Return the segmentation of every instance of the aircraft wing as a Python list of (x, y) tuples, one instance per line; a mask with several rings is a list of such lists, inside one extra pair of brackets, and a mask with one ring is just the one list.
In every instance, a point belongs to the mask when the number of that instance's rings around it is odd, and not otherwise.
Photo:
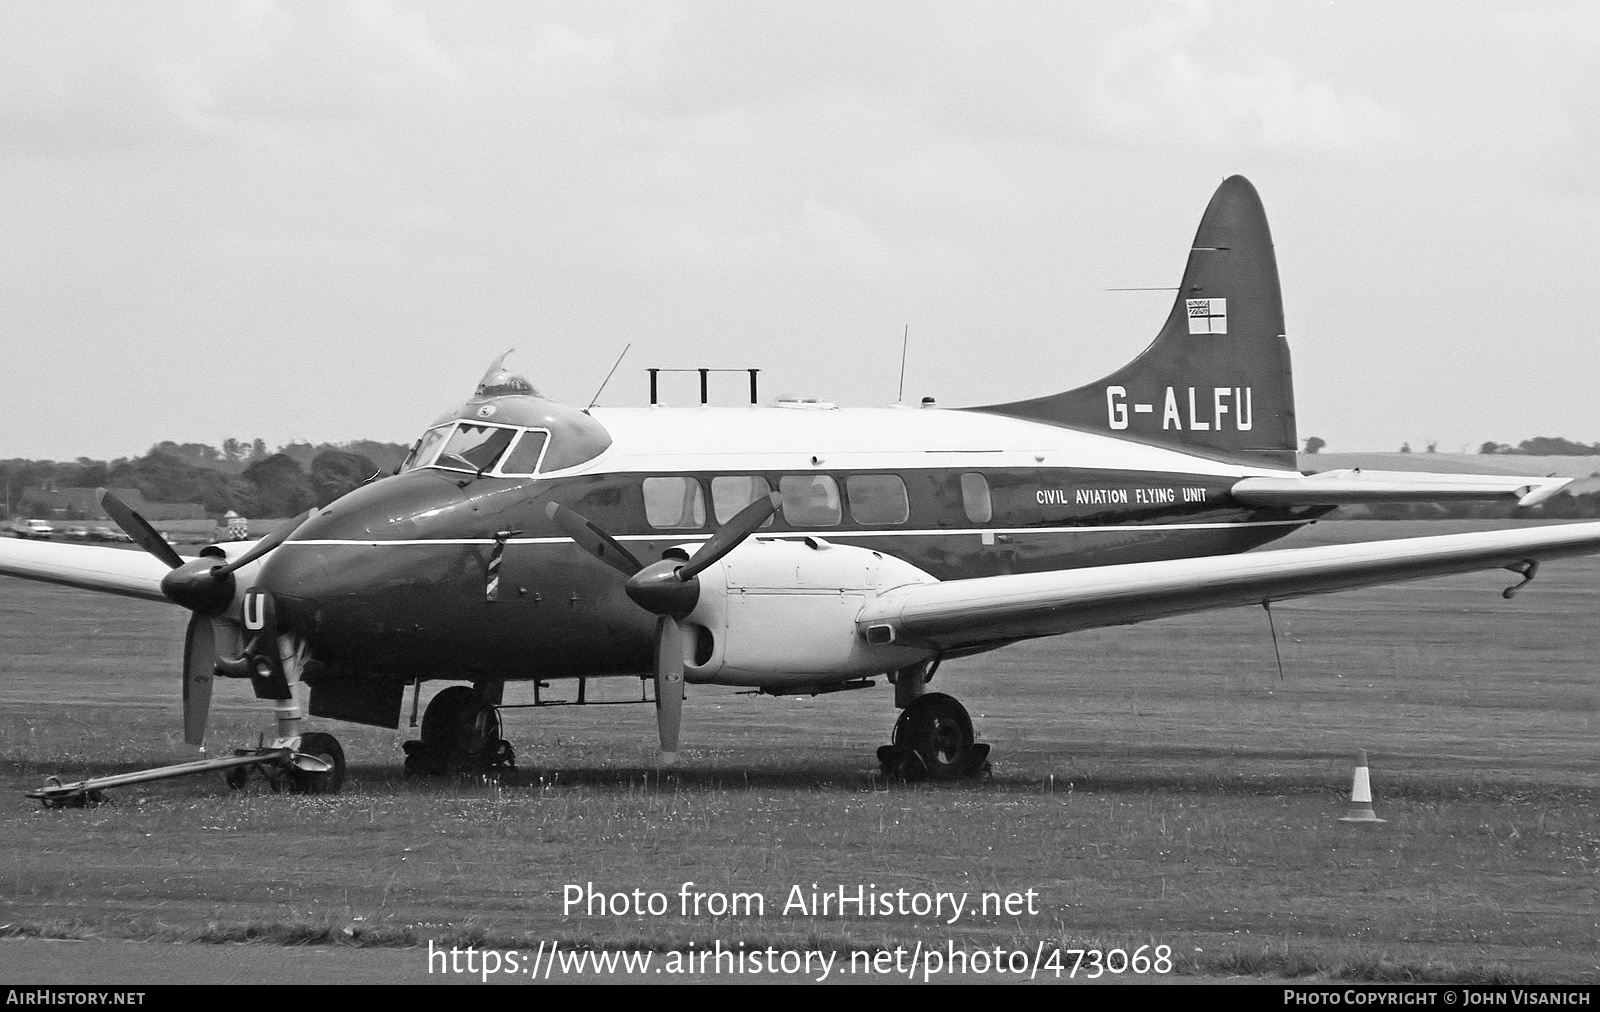
[(1522, 507), (1539, 504), (1571, 482), (1572, 478), (1512, 476), (1508, 475), (1373, 471), (1346, 469), (1293, 477), (1246, 477), (1233, 484), (1231, 495), (1242, 504), (1254, 506), (1306, 506), (1396, 502), (1431, 502), (1457, 500), (1513, 500)]
[(16, 577), (150, 600), (168, 602), (160, 587), (160, 580), (169, 570), (165, 564), (143, 551), (4, 538), (0, 543), (0, 575)]
[(1600, 522), (1542, 527), (1116, 565), (905, 586), (885, 592), (865, 607), (856, 624), (869, 643), (899, 642), (950, 651), (994, 646), (1017, 640), (1136, 622), (1180, 614), (1502, 566), (1520, 571), (1541, 560), (1600, 552)]

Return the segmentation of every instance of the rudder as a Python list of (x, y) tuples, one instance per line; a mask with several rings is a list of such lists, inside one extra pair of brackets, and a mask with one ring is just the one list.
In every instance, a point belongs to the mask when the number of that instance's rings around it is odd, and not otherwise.
[(1241, 175), (1225, 179), (1211, 200), (1198, 228), (1175, 304), (1156, 340), (1128, 365), (1095, 383), (1044, 397), (972, 409), (1183, 449), (1203, 456), (1262, 466), (1295, 468), (1297, 443), (1291, 371), (1275, 255), (1264, 210), (1254, 186)]

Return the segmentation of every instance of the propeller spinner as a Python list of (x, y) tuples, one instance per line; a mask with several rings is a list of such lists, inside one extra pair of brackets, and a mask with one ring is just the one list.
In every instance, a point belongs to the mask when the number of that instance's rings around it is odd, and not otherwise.
[(700, 592), (698, 575), (722, 559), (754, 532), (778, 510), (782, 497), (773, 492), (750, 503), (712, 535), (687, 562), (668, 558), (646, 566), (604, 530), (571, 509), (553, 502), (545, 507), (549, 518), (581, 547), (628, 578), (623, 589), (636, 604), (657, 615), (654, 656), (658, 719), (663, 765), (674, 761), (678, 747), (682, 708), (685, 648), (680, 623), (698, 604)]

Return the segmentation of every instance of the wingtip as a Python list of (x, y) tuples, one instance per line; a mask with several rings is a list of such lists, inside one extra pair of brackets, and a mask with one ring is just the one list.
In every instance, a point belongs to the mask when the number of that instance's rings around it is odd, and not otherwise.
[(1518, 500), (1517, 507), (1530, 507), (1543, 503), (1572, 482), (1574, 478), (1559, 478), (1538, 484), (1527, 486), (1528, 490)]

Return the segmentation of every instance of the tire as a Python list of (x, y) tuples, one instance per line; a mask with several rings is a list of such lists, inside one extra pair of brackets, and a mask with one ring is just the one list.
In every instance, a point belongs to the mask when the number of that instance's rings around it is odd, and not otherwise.
[(889, 780), (913, 783), (926, 779), (927, 772), (921, 758), (912, 750), (904, 746), (892, 744), (879, 747), (877, 751), (881, 771)]
[(302, 734), (300, 752), (329, 762), (333, 768), (329, 771), (313, 773), (290, 767), (288, 778), (288, 786), (291, 793), (318, 794), (335, 794), (342, 788), (346, 764), (342, 747), (332, 735), (320, 732)]
[(420, 741), (415, 740), (402, 743), (405, 754), (403, 773), (405, 777), (428, 777), (442, 775), (448, 772), (447, 757), (443, 754), (443, 750), (426, 745)]
[(928, 693), (919, 697), (903, 710), (896, 724), (893, 739), (895, 745), (910, 749), (921, 760), (929, 779), (946, 781), (970, 775), (983, 759), (974, 746), (974, 735), (970, 717), (964, 707), (951, 696), (941, 693)]
[(492, 707), (488, 707), (488, 715), (482, 735), (476, 730), (476, 719), (482, 704), (476, 691), (468, 686), (449, 686), (435, 695), (424, 712), (420, 733), (421, 741), (427, 745), (465, 756), (476, 757), (497, 746), (500, 739), (499, 713)]

